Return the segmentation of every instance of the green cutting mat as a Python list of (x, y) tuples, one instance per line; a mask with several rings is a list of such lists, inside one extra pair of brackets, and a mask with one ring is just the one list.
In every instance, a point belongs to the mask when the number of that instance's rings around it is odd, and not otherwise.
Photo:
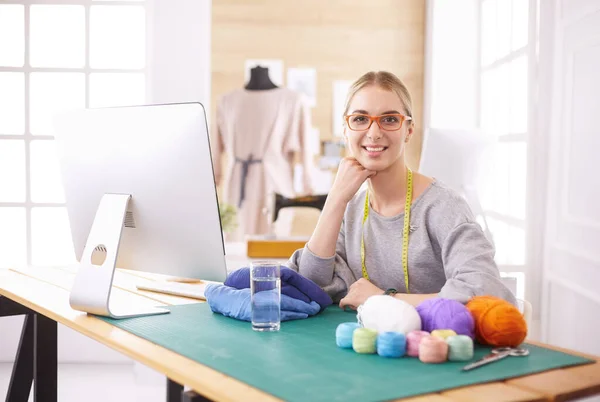
[[(469, 372), (460, 372), (466, 362), (448, 362), (441, 364), (423, 364), (416, 357), (386, 358), (376, 355), (357, 354), (351, 349), (337, 348), (335, 341), (335, 331), (338, 323), (356, 321), (356, 312), (344, 312), (337, 306), (331, 306), (320, 314), (309, 319), (283, 322), (279, 332), (263, 333), (253, 331), (249, 322), (240, 321), (212, 313), (207, 303), (171, 306), (169, 314), (117, 320), (102, 318), (107, 322), (280, 398), (289, 401), (355, 401), (386, 400), (440, 391), (461, 386), (498, 380), (592, 361), (575, 356), (531, 345), (524, 345), (531, 350), (529, 357), (510, 357)], [(477, 347), (474, 360), (489, 352), (489, 348)]]

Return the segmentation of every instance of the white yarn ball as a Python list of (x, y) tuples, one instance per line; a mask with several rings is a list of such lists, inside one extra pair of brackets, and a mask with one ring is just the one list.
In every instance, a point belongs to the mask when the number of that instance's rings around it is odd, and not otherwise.
[(357, 309), (359, 322), (363, 327), (373, 329), (379, 333), (388, 332), (400, 332), (406, 335), (411, 331), (417, 330), (421, 330), (422, 326), (421, 319), (415, 307), (406, 302), (388, 295), (375, 295), (370, 297), (361, 305)]

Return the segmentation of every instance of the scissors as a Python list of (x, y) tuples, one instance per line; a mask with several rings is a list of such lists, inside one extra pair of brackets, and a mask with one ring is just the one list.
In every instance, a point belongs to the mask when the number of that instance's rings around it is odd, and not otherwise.
[(514, 356), (521, 357), (529, 355), (529, 350), (522, 348), (502, 347), (500, 348), (495, 348), (491, 350), (491, 353), (485, 356), (481, 359), (473, 363), (467, 365), (461, 370), (466, 371), (471, 370), (489, 363), (497, 361), (509, 356)]

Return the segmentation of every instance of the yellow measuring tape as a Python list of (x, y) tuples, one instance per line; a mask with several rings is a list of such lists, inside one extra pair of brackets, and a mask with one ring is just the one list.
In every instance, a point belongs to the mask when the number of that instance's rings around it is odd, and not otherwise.
[[(411, 206), (413, 185), (412, 180), (412, 171), (407, 168), (407, 186), (405, 206), (404, 225), (403, 229), (402, 260), (405, 283), (407, 293), (409, 293), (408, 260), (408, 241), (410, 224), (410, 212)], [(366, 194), (364, 208), (362, 225), (361, 248), (362, 275), (365, 279), (369, 280), (369, 276), (366, 269), (365, 260), (364, 231), (364, 224), (369, 215), (369, 194), (367, 190)]]

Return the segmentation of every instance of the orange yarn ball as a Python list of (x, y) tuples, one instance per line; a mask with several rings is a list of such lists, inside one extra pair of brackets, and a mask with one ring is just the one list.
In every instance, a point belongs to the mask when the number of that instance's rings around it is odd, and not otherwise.
[(476, 339), (479, 343), (494, 346), (508, 346), (515, 347), (522, 343), (526, 337), (527, 333), (527, 324), (521, 312), (512, 304), (502, 299), (491, 296), (475, 296), (466, 305), (467, 309), (472, 313), (475, 323), (475, 331)]

